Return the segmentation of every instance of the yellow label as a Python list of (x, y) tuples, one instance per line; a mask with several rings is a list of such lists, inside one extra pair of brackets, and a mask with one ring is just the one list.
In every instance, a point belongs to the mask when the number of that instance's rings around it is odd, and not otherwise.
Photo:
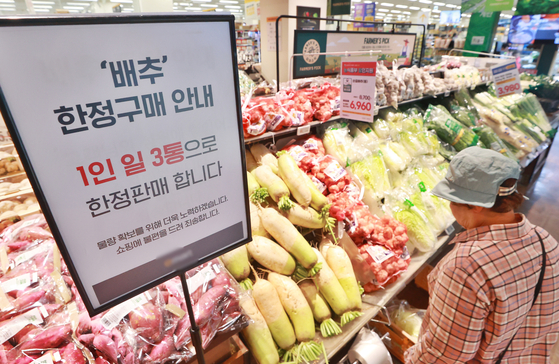
[(177, 316), (182, 319), (185, 315), (187, 313), (179, 307), (173, 304), (167, 304), (166, 307), (167, 310)]
[(71, 293), (68, 287), (62, 277), (60, 273), (61, 272), (54, 270), (51, 274), (51, 276), (55, 282), (57, 288), (59, 292), (63, 299), (64, 303), (68, 303), (71, 299)]
[(453, 146), (458, 143), (459, 139), (460, 140), (464, 133), (464, 129), (461, 129), (458, 135), (455, 139), (451, 144)]

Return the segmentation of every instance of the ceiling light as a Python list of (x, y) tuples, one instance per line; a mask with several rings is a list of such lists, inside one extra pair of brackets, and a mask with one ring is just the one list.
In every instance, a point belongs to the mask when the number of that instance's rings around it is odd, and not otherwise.
[(396, 5), (397, 8), (407, 9), (408, 7), (409, 6), (403, 5)]
[(188, 10), (198, 11), (202, 10), (201, 8), (197, 7), (189, 7)]
[(220, 8), (216, 9), (216, 12), (222, 12), (225, 10), (223, 9), (218, 9)]
[(438, 10), (432, 10), (433, 13), (439, 13), (442, 11)]
[(84, 10), (84, 8), (83, 7), (67, 6), (63, 6), (64, 9), (69, 10)]
[(51, 11), (47, 9), (37, 8), (33, 9), (35, 10), (35, 12), (44, 13), (48, 13)]
[(390, 3), (381, 3), (381, 5), (389, 7), (394, 7), (394, 4)]
[(52, 1), (32, 1), (33, 4), (36, 5), (34, 4), (49, 5), (53, 5), (56, 3)]
[(421, 11), (426, 12), (428, 12), (432, 10), (429, 8), (421, 8)]
[(410, 14), (412, 13), (408, 11), (404, 11), (401, 13), (406, 14)]
[(411, 6), (408, 8), (411, 10), (420, 10), (420, 8), (419, 7)]
[(37, 5), (33, 4), (33, 8), (36, 9), (50, 9), (53, 7), (50, 5)]
[(401, 13), (401, 11), (397, 10), (392, 10), (389, 12), (394, 13)]
[(438, 2), (434, 2), (433, 4), (439, 6), (443, 6), (447, 4), (439, 2)]
[(16, 5), (14, 3), (14, 0), (0, 0), (0, 3), (8, 3)]
[(451, 8), (456, 8), (457, 6), (451, 4), (447, 4), (444, 6)]
[(361, 2), (361, 0), (352, 0), (352, 2)]
[(2, 12), (10, 11), (14, 11), (17, 9), (13, 8), (3, 8), (1, 9), (0, 10)]
[(220, 0), (220, 3), (233, 4), (238, 4), (238, 1), (230, 0)]
[(241, 7), (242, 6), (227, 5), (229, 6), (224, 6), (225, 8), (230, 9), (240, 9)]
[(377, 9), (378, 12), (389, 12), (389, 10), (387, 9)]
[(514, 7), (513, 6), (512, 11), (516, 11), (516, 7)]
[(0, 4), (0, 7), (5, 8), (15, 8), (16, 5), (14, 4)]
[(199, 3), (206, 2), (211, 2), (211, 0), (190, 0), (193, 2), (201, 2)]
[(217, 8), (218, 5), (216, 4), (202, 4), (199, 6), (203, 7), (216, 8)]
[(77, 3), (69, 2), (65, 4), (67, 5), (76, 6), (87, 7), (91, 5), (92, 4)]
[(175, 7), (174, 5), (173, 10), (177, 10), (180, 8), (176, 6)]
[(128, 3), (132, 4), (134, 2), (131, 0), (111, 0), (112, 3)]
[(429, 0), (419, 0), (420, 3), (429, 4), (430, 4), (433, 2)]

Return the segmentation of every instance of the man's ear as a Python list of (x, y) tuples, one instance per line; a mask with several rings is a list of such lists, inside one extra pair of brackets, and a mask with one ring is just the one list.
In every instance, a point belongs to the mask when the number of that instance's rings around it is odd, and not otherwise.
[(479, 206), (472, 206), (472, 210), (476, 213), (481, 213), (485, 208), (486, 210), (486, 208)]

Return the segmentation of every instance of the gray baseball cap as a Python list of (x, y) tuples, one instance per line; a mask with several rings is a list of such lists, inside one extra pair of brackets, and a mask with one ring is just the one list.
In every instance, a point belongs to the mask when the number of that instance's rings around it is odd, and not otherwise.
[(478, 147), (469, 147), (458, 153), (451, 161), (445, 178), (436, 185), (431, 192), (436, 196), (456, 203), (474, 205), (489, 208), (493, 206), (498, 195), (505, 196), (513, 193), (516, 188), (500, 189), (500, 185), (507, 179), (518, 179), (520, 175), (520, 167), (518, 163), (495, 151)]

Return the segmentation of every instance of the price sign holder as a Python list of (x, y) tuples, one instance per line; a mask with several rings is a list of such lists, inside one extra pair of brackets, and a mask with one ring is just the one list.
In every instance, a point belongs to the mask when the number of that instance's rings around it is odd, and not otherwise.
[[(52, 233), (90, 315), (96, 315), (176, 276), (180, 276), (191, 325), (190, 332), (199, 363), (205, 363), (200, 331), (195, 319), (185, 275), (187, 271), (251, 240), (244, 146), (237, 62), (234, 15), (107, 15), (103, 16), (53, 17), (16, 17), (0, 20), (0, 45), (7, 50), (0, 61), (0, 110)], [(187, 139), (213, 137), (213, 155), (190, 162), (188, 168), (204, 168), (216, 178), (212, 182), (191, 186), (181, 195), (172, 174), (187, 168), (184, 163), (179, 168), (160, 157), (153, 147), (169, 145), (179, 139), (179, 151), (188, 152)], [(101, 197), (100, 202), (112, 191), (125, 190), (144, 181), (152, 199), (137, 207), (130, 202), (127, 209), (117, 210), (113, 207), (106, 215), (94, 215), (83, 196)], [(137, 98), (140, 112), (120, 119), (115, 111), (114, 123), (88, 120), (88, 125), (68, 112), (99, 99), (115, 108), (123, 97)], [(167, 228), (161, 244), (145, 239), (130, 248), (138, 248), (136, 256), (127, 250), (117, 253), (115, 240), (87, 241), (99, 230), (108, 237), (131, 229), (126, 223), (142, 227), (130, 233), (146, 236), (155, 225), (147, 223), (160, 219), (158, 228), (163, 229), (164, 216), (175, 223), (176, 229)], [(208, 211), (203, 220), (191, 220), (190, 231), (176, 223), (190, 213), (178, 216), (177, 206), (196, 206), (192, 211), (219, 205), (221, 214)], [(98, 37), (104, 41), (103, 49), (78, 45), (76, 49), (54, 51), (41, 45), (54, 37), (68, 44), (79, 44), (81, 39)], [(151, 156), (140, 176), (125, 173), (123, 153), (135, 153), (143, 147), (144, 158)], [(188, 72), (191, 63), (208, 65), (210, 72)], [(36, 58), (26, 53), (36, 51), (48, 71), (36, 69)], [(99, 176), (102, 163), (90, 158), (99, 158), (113, 177)], [(182, 108), (173, 104), (195, 98), (190, 108)], [(57, 111), (69, 113), (65, 118), (58, 118)], [(123, 46), (120, 40), (124, 37), (132, 40)], [(221, 75), (212, 75), (214, 69), (221, 70)], [(216, 118), (221, 120), (219, 125), (211, 125)], [(81, 128), (79, 132), (66, 132), (70, 129)], [(49, 146), (41, 145), (40, 135)], [(210, 157), (221, 163), (219, 169)], [(109, 106), (102, 109), (113, 114)], [(146, 68), (152, 76), (146, 79)], [(206, 126), (194, 120), (205, 120)], [(84, 172), (92, 173), (86, 180)], [(24, 43), (29, 47), (13, 46)]]
[(377, 59), (376, 55), (367, 57), (341, 57), (341, 74), (340, 117), (349, 119), (372, 123), (376, 111), (375, 104), (376, 81)]
[(502, 97), (516, 93), (522, 93), (518, 69), (517, 66), (516, 61), (512, 61), (508, 61), (492, 67), (491, 70), (495, 87), (496, 97)]

